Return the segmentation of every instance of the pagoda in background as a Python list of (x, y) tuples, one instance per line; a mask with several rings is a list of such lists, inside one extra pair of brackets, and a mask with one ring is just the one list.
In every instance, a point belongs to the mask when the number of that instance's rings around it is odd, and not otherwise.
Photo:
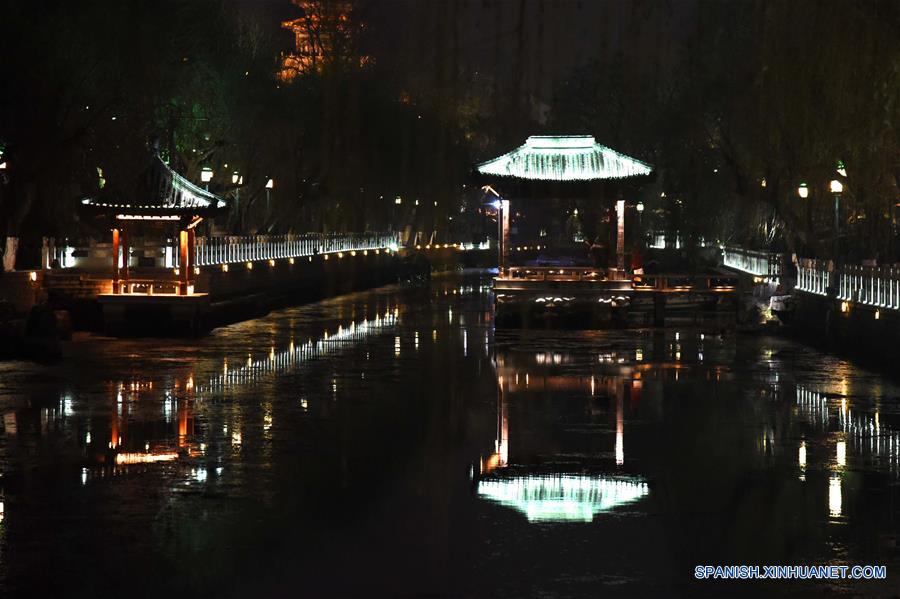
[(359, 34), (364, 26), (354, 16), (353, 3), (348, 0), (290, 0), (303, 12), (302, 16), (282, 22), (282, 27), (293, 32), (295, 40), (293, 51), (283, 56), (281, 67), (277, 76), (280, 81), (289, 82), (299, 75), (320, 72), (329, 64), (337, 62), (348, 63), (363, 66), (369, 61), (369, 57), (361, 55), (358, 49)]

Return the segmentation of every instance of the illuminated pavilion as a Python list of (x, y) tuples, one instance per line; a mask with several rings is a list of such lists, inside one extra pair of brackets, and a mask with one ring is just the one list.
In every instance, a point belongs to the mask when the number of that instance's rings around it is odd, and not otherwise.
[[(480, 175), (496, 181), (496, 187), (517, 198), (550, 198), (576, 194), (582, 197), (595, 196), (589, 186), (598, 182), (648, 176), (652, 171), (652, 166), (596, 142), (593, 136), (530, 136), (522, 146), (507, 153), (476, 165), (476, 170)], [(625, 272), (624, 255), (625, 231), (625, 201), (616, 193), (615, 208), (617, 217), (616, 264), (609, 271), (610, 279), (623, 277)], [(498, 213), (500, 252), (500, 278), (508, 275), (509, 259), (509, 199), (500, 199)]]
[[(226, 204), (224, 199), (197, 186), (170, 168), (159, 156), (155, 155), (149, 169), (133, 191), (135, 199), (126, 199), (111, 193), (82, 199), (82, 209), (90, 213), (105, 215), (112, 224), (112, 291), (114, 295), (131, 294), (137, 291), (152, 295), (156, 286), (174, 283), (175, 295), (185, 296), (193, 294), (195, 228), (202, 220), (223, 210)], [(155, 233), (166, 238), (173, 230), (177, 230), (179, 242), (177, 281), (166, 278), (159, 280), (133, 280), (130, 276), (130, 237), (134, 231), (140, 234)]]

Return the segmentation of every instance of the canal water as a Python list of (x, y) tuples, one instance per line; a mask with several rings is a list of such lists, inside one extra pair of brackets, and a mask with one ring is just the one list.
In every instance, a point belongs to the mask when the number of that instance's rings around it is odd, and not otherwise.
[[(214, 596), (219, 597), (576, 597), (662, 595), (896, 593), (900, 577), (900, 492), (900, 389), (884, 377), (785, 339), (694, 327), (598, 332), (494, 330), (489, 278), (462, 275), (435, 279), (429, 285), (388, 287), (285, 310), (221, 329), (198, 341), (134, 340), (78, 337), (66, 347), (66, 360), (51, 366), (16, 363), (0, 364), (0, 500), (0, 595), (64, 597)], [(715, 582), (694, 580), (695, 565), (868, 564), (888, 566), (886, 581)]]

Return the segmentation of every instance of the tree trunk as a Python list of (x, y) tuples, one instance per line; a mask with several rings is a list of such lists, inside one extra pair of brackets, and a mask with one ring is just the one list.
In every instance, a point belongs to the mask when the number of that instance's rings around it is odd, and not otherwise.
[(16, 257), (19, 241), (17, 237), (7, 236), (3, 256), (3, 268), (4, 272), (10, 272), (15, 270)]

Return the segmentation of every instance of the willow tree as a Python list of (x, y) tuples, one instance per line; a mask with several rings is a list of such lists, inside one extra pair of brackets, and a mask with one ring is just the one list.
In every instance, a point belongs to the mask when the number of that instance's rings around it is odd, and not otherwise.
[(112, 181), (116, 172), (146, 167), (147, 140), (153, 127), (153, 116), (158, 104), (178, 87), (184, 57), (194, 56), (204, 47), (202, 23), (210, 11), (216, 11), (218, 3), (211, 1), (166, 0), (152, 4), (113, 3), (89, 0), (77, 3), (4, 1), (0, 7), (0, 53), (5, 57), (0, 66), (0, 143), (4, 144), (9, 184), (0, 187), (0, 222), (6, 236), (37, 237), (76, 231), (74, 206), (78, 196), (95, 191), (102, 178)]
[[(733, 180), (732, 202), (770, 206), (788, 248), (808, 255), (827, 256), (837, 248), (833, 223), (834, 201), (828, 185), (832, 179), (842, 180), (844, 188), (840, 228), (848, 238), (842, 247), (862, 249), (854, 258), (892, 255), (891, 210), (897, 196), (898, 145), (895, 130), (900, 102), (900, 23), (896, 4), (876, 2), (848, 2), (837, 5), (806, 0), (788, 1), (775, 0), (738, 4), (734, 13), (741, 20), (728, 23), (723, 7), (709, 4), (708, 28), (700, 28), (697, 48), (704, 57), (700, 88), (712, 92), (716, 102), (701, 109), (712, 114), (710, 142), (720, 152)], [(800, 198), (797, 189), (805, 182), (809, 197)], [(837, 172), (838, 160), (846, 165), (847, 178)]]

